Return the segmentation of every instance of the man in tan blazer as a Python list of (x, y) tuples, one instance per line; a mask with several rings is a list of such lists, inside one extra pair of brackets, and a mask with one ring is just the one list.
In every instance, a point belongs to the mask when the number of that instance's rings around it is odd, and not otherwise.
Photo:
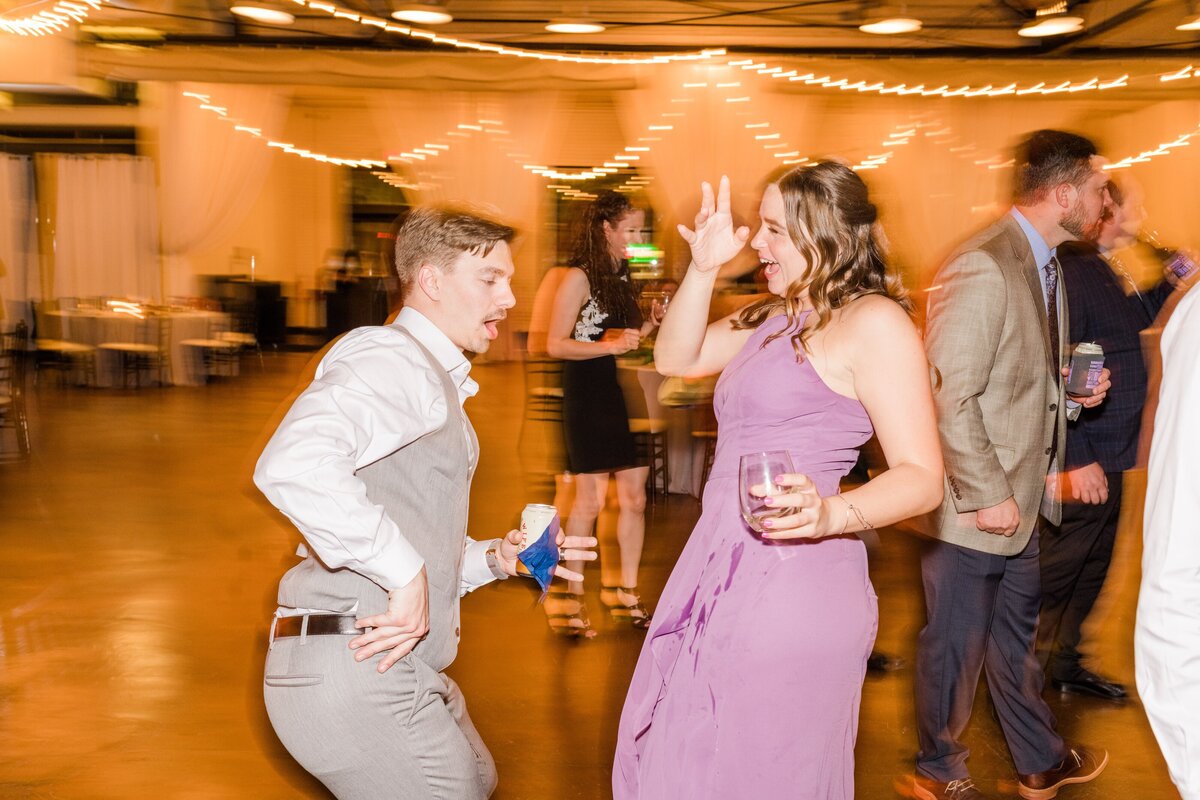
[(1037, 131), (1020, 145), (1015, 161), (1015, 204), (1006, 215), (961, 245), (937, 273), (929, 303), (925, 346), (938, 385), (935, 396), (946, 469), (945, 498), (928, 525), (932, 540), (921, 557), (928, 618), (920, 637), (916, 672), (919, 745), (914, 793), (923, 800), (970, 800), (985, 797), (968, 776), (966, 747), (961, 743), (981, 671), (986, 668), (989, 688), (1020, 778), (1018, 793), (1029, 800), (1055, 797), (1062, 786), (1096, 778), (1107, 762), (1106, 752), (1065, 745), (1041, 696), (1043, 674), (1033, 653), (1040, 598), (1038, 528), (1041, 517), (1057, 523), (1061, 503), (1055, 487), (1058, 461), (1064, 452), (1066, 416), (1101, 402), (1109, 385), (1105, 374), (1093, 397), (1071, 398), (1064, 394), (1063, 368), (1067, 363), (1067, 311), (1055, 249), (1063, 241), (1094, 238), (1107, 199), (1105, 174), (1094, 144), (1081, 136), (1057, 131)]

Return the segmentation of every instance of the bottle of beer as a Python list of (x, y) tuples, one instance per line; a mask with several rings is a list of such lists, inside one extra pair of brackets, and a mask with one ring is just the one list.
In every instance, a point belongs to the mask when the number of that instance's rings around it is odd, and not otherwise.
[(1197, 270), (1197, 264), (1187, 253), (1180, 249), (1173, 248), (1164, 244), (1156, 232), (1152, 230), (1145, 230), (1140, 238), (1153, 250), (1155, 254), (1163, 263), (1165, 268), (1170, 269), (1179, 279), (1185, 279)]

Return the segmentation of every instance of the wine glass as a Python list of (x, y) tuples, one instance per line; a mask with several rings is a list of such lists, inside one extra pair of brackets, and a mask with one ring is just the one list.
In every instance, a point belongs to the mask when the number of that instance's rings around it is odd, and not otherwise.
[(742, 516), (752, 529), (760, 533), (765, 532), (761, 522), (766, 518), (777, 517), (789, 513), (788, 509), (782, 509), (769, 506), (764, 502), (767, 497), (780, 496), (791, 491), (790, 487), (780, 486), (776, 481), (780, 475), (795, 472), (789, 452), (780, 450), (746, 454), (741, 456), (739, 470), (739, 487)]

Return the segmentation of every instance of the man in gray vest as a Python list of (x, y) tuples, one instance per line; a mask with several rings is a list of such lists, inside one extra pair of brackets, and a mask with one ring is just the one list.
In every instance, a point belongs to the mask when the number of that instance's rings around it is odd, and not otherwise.
[[(455, 209), (414, 208), (396, 236), (396, 262), (405, 305), (392, 324), (352, 330), (332, 347), (318, 365), (312, 382), (296, 399), (260, 457), (254, 478), (263, 493), (304, 535), (299, 562), (281, 580), (265, 673), (265, 702), (274, 730), (295, 759), (340, 798), (488, 798), (498, 782), (494, 762), (471, 722), (459, 688), (443, 671), (456, 656), (459, 637), (459, 597), (484, 584), (516, 574), (519, 531), (478, 543), (466, 535), (470, 484), (478, 456), (478, 441), (462, 406), (478, 389), (463, 351), (485, 352), (515, 299), (509, 286), (514, 270), (509, 244), (515, 232), (505, 225)], [(559, 536), (564, 559), (595, 559), (595, 538)], [(573, 581), (582, 578), (560, 566), (556, 574)]]

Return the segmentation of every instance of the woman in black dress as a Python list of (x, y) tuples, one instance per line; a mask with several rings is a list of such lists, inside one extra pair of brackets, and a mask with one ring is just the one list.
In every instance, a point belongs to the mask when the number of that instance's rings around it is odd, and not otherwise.
[[(569, 471), (574, 474), (575, 498), (565, 528), (569, 536), (591, 531), (605, 503), (610, 475), (615, 477), (619, 509), (615, 533), (596, 526), (600, 545), (602, 582), (601, 600), (615, 619), (627, 621), (639, 628), (647, 628), (650, 617), (637, 592), (638, 571), (644, 539), (647, 467), (638, 465), (623, 394), (617, 380), (615, 357), (638, 347), (641, 338), (657, 326), (657, 320), (643, 320), (624, 256), (627, 245), (641, 241), (645, 212), (633, 207), (624, 194), (605, 190), (585, 211), (567, 270), (555, 298), (546, 345), (549, 355), (563, 360), (563, 420)], [(583, 583), (572, 583), (568, 592), (551, 593), (546, 608), (552, 629), (559, 634), (590, 638), (593, 634), (582, 599)]]

